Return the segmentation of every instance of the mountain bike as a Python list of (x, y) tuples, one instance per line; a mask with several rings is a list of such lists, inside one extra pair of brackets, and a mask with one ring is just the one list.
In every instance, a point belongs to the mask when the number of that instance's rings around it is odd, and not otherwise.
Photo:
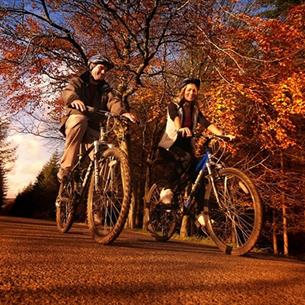
[(93, 237), (98, 243), (109, 244), (115, 240), (124, 228), (130, 205), (130, 176), (128, 159), (123, 150), (113, 143), (116, 142), (124, 142), (126, 139), (128, 123), (128, 119), (122, 116), (117, 116), (105, 111), (97, 111), (91, 107), (87, 107), (87, 112), (92, 112), (101, 118), (99, 139), (94, 141), (87, 149), (82, 144), (81, 147), (78, 161), (71, 171), (61, 184), (56, 201), (56, 220), (58, 230), (63, 233), (68, 232), (72, 225), (76, 207), (87, 199), (87, 220), (89, 229)]
[[(184, 172), (173, 190), (174, 196), (171, 204), (164, 204), (160, 202), (160, 193), (163, 186), (159, 184), (153, 184), (145, 197), (146, 205), (149, 209), (149, 213), (148, 230), (155, 239), (159, 241), (166, 241), (170, 239), (175, 232), (177, 224), (179, 223), (184, 215), (188, 215), (215, 243), (219, 249), (227, 254), (236, 255), (243, 255), (249, 252), (255, 245), (260, 234), (262, 223), (262, 208), (260, 198), (255, 186), (252, 181), (247, 175), (237, 168), (227, 167), (221, 162), (221, 157), (216, 159), (212, 153), (210, 148), (212, 140), (222, 141), (224, 142), (229, 140), (227, 136), (203, 135), (205, 141), (203, 145), (204, 153), (197, 163), (192, 173), (188, 170)], [(202, 199), (197, 195), (203, 190), (204, 195)], [(200, 210), (198, 210), (199, 200), (203, 200)]]

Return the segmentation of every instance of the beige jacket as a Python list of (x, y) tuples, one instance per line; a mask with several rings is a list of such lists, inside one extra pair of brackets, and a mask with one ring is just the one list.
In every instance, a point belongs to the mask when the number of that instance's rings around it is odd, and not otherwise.
[[(94, 107), (100, 110), (110, 111), (110, 112), (118, 115), (126, 111), (125, 110), (120, 99), (115, 95), (113, 90), (106, 81), (103, 80), (98, 83), (98, 85), (93, 88), (90, 84), (90, 73), (91, 72), (87, 71), (78, 77), (74, 77), (70, 80), (68, 84), (64, 89), (62, 93), (62, 98), (66, 107), (64, 115), (61, 121), (61, 125), (60, 130), (64, 133), (64, 126), (66, 121), (70, 114), (80, 114), (81, 112), (75, 109), (69, 108), (69, 106), (73, 101), (78, 99), (83, 101), (85, 105), (89, 106)], [(92, 114), (87, 114), (89, 119), (88, 123), (91, 128), (98, 129), (98, 121), (97, 117)]]

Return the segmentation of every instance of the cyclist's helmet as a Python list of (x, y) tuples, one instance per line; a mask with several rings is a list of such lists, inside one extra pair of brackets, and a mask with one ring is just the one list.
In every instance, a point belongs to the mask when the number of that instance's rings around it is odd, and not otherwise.
[(95, 65), (99, 64), (103, 64), (107, 69), (108, 70), (112, 69), (114, 66), (114, 65), (111, 60), (106, 57), (102, 55), (95, 55), (91, 57), (90, 57), (88, 61), (88, 65), (90, 70), (92, 70), (93, 69)]
[(188, 84), (194, 84), (199, 90), (200, 86), (200, 79), (194, 78), (187, 78), (183, 80), (182, 80), (179, 87), (181, 89)]

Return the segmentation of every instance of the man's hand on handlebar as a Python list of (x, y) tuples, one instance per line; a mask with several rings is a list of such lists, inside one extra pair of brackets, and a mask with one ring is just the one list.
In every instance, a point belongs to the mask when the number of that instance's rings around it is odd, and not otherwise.
[[(74, 100), (70, 105), (70, 107), (78, 110), (82, 112), (84, 112), (86, 111), (90, 113), (98, 113), (99, 111), (99, 110), (95, 108), (90, 106), (86, 106), (83, 101), (79, 100)], [(136, 115), (132, 113), (126, 112), (121, 115), (129, 120), (133, 123), (138, 123), (139, 121)], [(108, 111), (102, 111), (105, 113)]]
[(83, 101), (76, 99), (78, 100), (74, 100), (71, 104), (71, 107), (76, 109), (82, 112), (85, 112), (86, 111), (86, 107)]

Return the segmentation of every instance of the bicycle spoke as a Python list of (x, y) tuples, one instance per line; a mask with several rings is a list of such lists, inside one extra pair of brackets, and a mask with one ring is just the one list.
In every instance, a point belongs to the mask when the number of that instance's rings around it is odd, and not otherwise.
[(149, 217), (149, 221), (148, 230), (156, 240), (161, 241), (166, 241), (171, 238), (175, 231), (177, 219), (176, 218), (176, 213), (175, 209), (166, 206), (159, 203), (160, 192), (162, 188), (156, 185), (153, 185), (150, 190), (148, 195)]
[[(100, 167), (98, 183), (98, 190), (95, 189), (94, 181), (91, 182), (88, 203), (88, 219), (89, 227), (93, 234), (96, 241), (106, 244), (114, 240), (122, 229), (126, 218), (129, 206), (129, 179), (127, 166), (129, 166), (124, 154), (117, 148), (112, 148), (107, 150), (108, 154), (100, 162)], [(94, 200), (92, 201), (92, 196)]]
[(63, 183), (60, 187), (60, 188), (58, 196), (56, 200), (56, 219), (57, 227), (60, 232), (64, 233), (68, 232), (71, 227), (73, 222), (74, 212), (74, 205), (75, 197), (74, 192), (73, 181), (71, 180), (72, 181), (67, 181), (63, 186)]
[(230, 249), (235, 255), (240, 255), (245, 253), (254, 246), (259, 234), (261, 223), (261, 208), (259, 198), (253, 185), (247, 177), (237, 169), (224, 169), (219, 177), (215, 181), (215, 185), (217, 192), (217, 197), (211, 189), (209, 192), (209, 209), (208, 217), (210, 221), (208, 227), (209, 233), (219, 247), (225, 250)]

